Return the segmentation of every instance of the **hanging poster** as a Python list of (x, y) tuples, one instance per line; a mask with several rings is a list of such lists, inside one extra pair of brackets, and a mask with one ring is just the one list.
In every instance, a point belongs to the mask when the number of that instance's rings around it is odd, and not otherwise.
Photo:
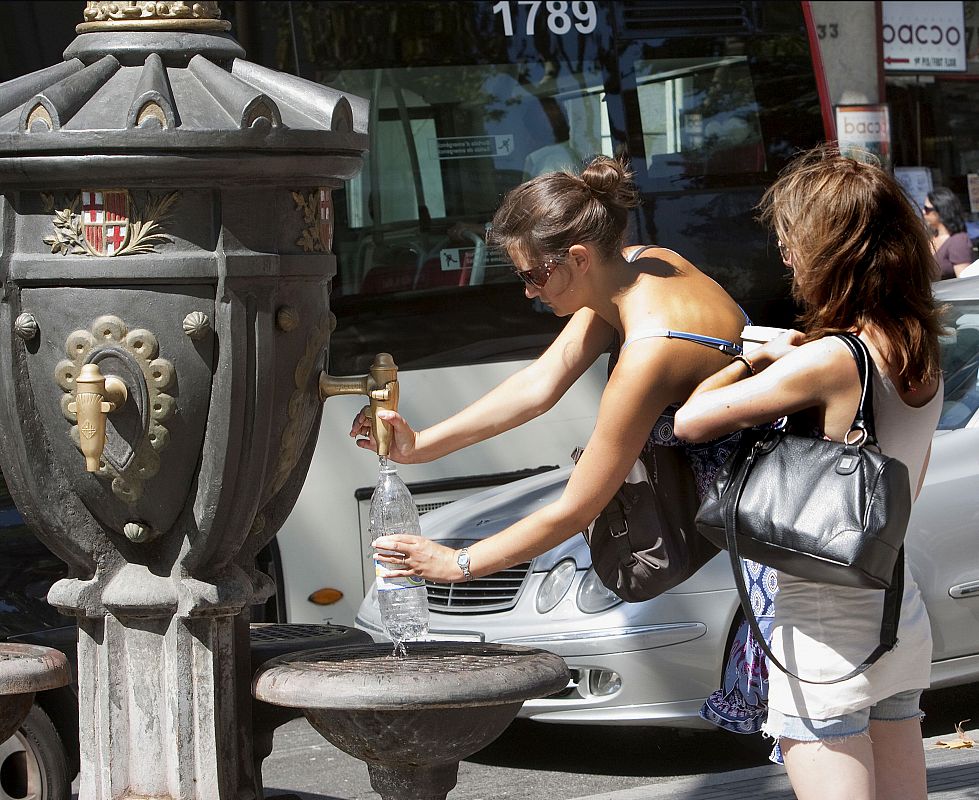
[(979, 213), (979, 174), (973, 173), (967, 174), (967, 186), (971, 213)]
[(865, 161), (867, 152), (878, 158), (881, 167), (891, 169), (891, 145), (889, 111), (887, 104), (836, 106), (836, 125), (838, 142), (841, 154)]
[(932, 191), (933, 187), (931, 171), (928, 167), (920, 166), (912, 166), (908, 167), (895, 167), (894, 176), (903, 187), (911, 201), (920, 212), (926, 200), (928, 193)]

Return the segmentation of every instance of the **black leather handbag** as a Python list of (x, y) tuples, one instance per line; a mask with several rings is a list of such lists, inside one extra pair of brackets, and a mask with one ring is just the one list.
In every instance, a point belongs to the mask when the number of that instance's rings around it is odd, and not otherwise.
[(707, 563), (719, 550), (697, 532), (695, 519), (699, 502), (694, 476), (686, 456), (679, 447), (653, 446), (638, 460), (619, 490), (603, 511), (584, 533), (590, 547), (593, 569), (606, 587), (627, 602), (639, 602), (653, 598), (680, 584)]
[[(748, 624), (754, 623), (739, 561), (743, 557), (812, 581), (855, 587), (887, 589), (880, 647), (851, 673), (831, 681), (805, 681), (812, 683), (835, 683), (857, 675), (894, 646), (903, 591), (903, 544), (912, 505), (910, 481), (906, 465), (879, 452), (873, 425), (869, 352), (863, 342), (851, 334), (839, 334), (854, 355), (862, 383), (860, 403), (850, 432), (843, 443), (803, 436), (777, 429), (746, 431), (735, 452), (717, 474), (697, 513), (697, 528), (706, 539), (728, 550)], [(755, 626), (751, 629), (769, 657), (780, 669), (793, 675), (773, 657)]]

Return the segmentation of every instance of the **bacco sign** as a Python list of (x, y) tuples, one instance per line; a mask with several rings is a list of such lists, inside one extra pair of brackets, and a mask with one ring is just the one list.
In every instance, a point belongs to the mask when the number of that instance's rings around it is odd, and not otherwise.
[(963, 72), (967, 70), (964, 13), (964, 2), (906, 2), (902, 0), (883, 0), (882, 5), (882, 34), (884, 67), (887, 72)]

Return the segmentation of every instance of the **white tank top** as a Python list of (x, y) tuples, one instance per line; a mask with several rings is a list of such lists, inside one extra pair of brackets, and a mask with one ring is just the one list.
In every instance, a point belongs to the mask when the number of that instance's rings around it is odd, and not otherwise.
[[(824, 680), (845, 675), (878, 645), (884, 592), (811, 582), (780, 572), (771, 645), (776, 656), (794, 672), (813, 680)], [(905, 561), (905, 584), (898, 633), (898, 645), (862, 674), (841, 683), (818, 685), (800, 682), (769, 666), (769, 706), (787, 715), (823, 719), (858, 711), (898, 692), (929, 686), (932, 647), (930, 625), (920, 592)], [(918, 409), (903, 402), (894, 383), (871, 361), (874, 428), (882, 452), (907, 464), (913, 493), (918, 486), (943, 403), (943, 386), (941, 382), (934, 398)]]
[(919, 484), (931, 442), (943, 405), (943, 382), (941, 382), (934, 397), (922, 407), (911, 407), (904, 402), (892, 381), (873, 364), (872, 376), (873, 384), (873, 408), (875, 429), (882, 453), (902, 461), (908, 468), (913, 494)]

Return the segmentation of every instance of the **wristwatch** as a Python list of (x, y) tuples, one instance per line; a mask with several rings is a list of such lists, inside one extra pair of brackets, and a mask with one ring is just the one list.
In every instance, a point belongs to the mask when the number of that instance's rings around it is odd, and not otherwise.
[(456, 562), (463, 574), (463, 577), (466, 582), (472, 581), (473, 576), (470, 570), (470, 556), (467, 548), (463, 548), (457, 552)]

